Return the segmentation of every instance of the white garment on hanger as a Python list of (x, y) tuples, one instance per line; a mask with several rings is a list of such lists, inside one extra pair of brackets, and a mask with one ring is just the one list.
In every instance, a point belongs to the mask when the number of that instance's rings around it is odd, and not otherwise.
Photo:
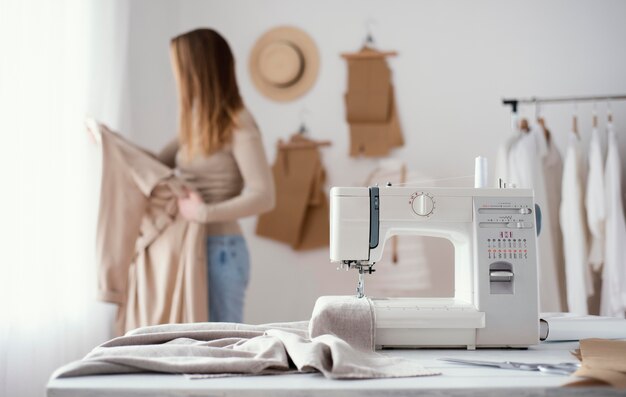
[(560, 209), (560, 222), (562, 231), (565, 260), (565, 268), (568, 312), (584, 315), (588, 314), (587, 298), (593, 294), (593, 287), (591, 271), (588, 261), (588, 234), (583, 197), (584, 176), (583, 171), (584, 164), (578, 137), (573, 131), (570, 135), (564, 163), (562, 183), (562, 199)]
[(543, 158), (542, 164), (550, 219), (548, 224), (550, 228), (545, 230), (545, 232), (552, 232), (553, 251), (555, 259), (560, 298), (562, 305), (562, 311), (567, 311), (566, 302), (567, 303), (565, 273), (565, 263), (563, 249), (563, 239), (561, 231), (560, 218), (561, 193), (563, 169), (563, 163), (561, 155), (554, 142), (554, 139), (549, 139), (544, 132), (547, 145), (547, 153)]
[(529, 133), (523, 134), (511, 145), (508, 155), (507, 168), (508, 173), (506, 182), (515, 184), (518, 188), (534, 188), (535, 202), (541, 207), (542, 217), (542, 231), (538, 238), (538, 267), (540, 308), (541, 312), (562, 312), (562, 305), (557, 274), (556, 259), (554, 247), (553, 234), (549, 232), (552, 228), (550, 211), (543, 171), (542, 160), (547, 153), (547, 144), (543, 132), (540, 128), (533, 128)]
[(585, 201), (588, 227), (591, 234), (591, 241), (589, 249), (589, 262), (594, 270), (599, 270), (604, 258), (605, 211), (605, 196), (604, 169), (603, 158), (599, 134), (597, 128), (593, 128), (591, 135), (589, 151), (589, 169), (585, 197)]
[(606, 212), (605, 231), (605, 244), (602, 291), (601, 296), (600, 315), (611, 316), (624, 318), (626, 307), (626, 229), (621, 191), (621, 164), (619, 156), (618, 145), (613, 126), (609, 124), (607, 130), (607, 155), (605, 171)]

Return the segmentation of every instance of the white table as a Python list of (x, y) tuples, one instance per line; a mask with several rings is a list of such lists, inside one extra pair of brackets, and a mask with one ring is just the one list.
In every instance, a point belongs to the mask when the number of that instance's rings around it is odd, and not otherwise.
[(577, 396), (626, 395), (626, 393), (605, 387), (589, 388), (565, 388), (559, 387), (574, 379), (566, 376), (524, 371), (467, 366), (443, 362), (437, 359), (445, 357), (486, 360), (558, 363), (576, 361), (570, 352), (578, 347), (578, 343), (545, 343), (526, 350), (511, 350), (489, 349), (472, 351), (462, 350), (384, 350), (385, 354), (420, 360), (426, 368), (442, 372), (439, 376), (366, 380), (329, 380), (318, 374), (305, 374), (233, 377), (190, 380), (181, 375), (154, 374), (93, 376), (50, 380), (47, 390), (47, 397), (172, 396), (183, 397), (213, 396), (344, 396), (405, 396), (418, 394), (422, 396), (505, 396), (558, 395)]

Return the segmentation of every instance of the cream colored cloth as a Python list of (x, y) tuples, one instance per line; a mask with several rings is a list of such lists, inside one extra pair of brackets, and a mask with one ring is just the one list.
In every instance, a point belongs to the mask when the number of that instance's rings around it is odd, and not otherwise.
[(238, 115), (232, 141), (220, 150), (208, 156), (196, 153), (189, 160), (186, 145), (180, 146), (176, 138), (159, 153), (158, 158), (171, 168), (176, 167), (176, 175), (200, 194), (205, 204), (197, 214), (196, 221), (206, 224), (206, 234), (217, 235), (242, 234), (237, 219), (270, 211), (275, 205), (275, 191), (273, 177), (267, 160), (259, 130), (255, 121), (250, 113), (245, 108)]
[(566, 153), (562, 183), (562, 198), (560, 210), (560, 219), (563, 238), (563, 244), (565, 256), (565, 267), (567, 290), (567, 301), (569, 312), (581, 315), (589, 314), (587, 300), (593, 293), (593, 287), (591, 269), (588, 263), (588, 233), (584, 203), (584, 177), (583, 172), (584, 163), (582, 157), (579, 139), (575, 133), (571, 132), (569, 138), (569, 143)]
[(541, 311), (562, 312), (562, 304), (558, 278), (557, 259), (553, 237), (551, 232), (553, 217), (550, 211), (549, 199), (546, 187), (545, 178), (542, 160), (547, 153), (547, 143), (543, 131), (539, 128), (533, 128), (529, 133), (521, 134), (518, 139), (511, 142), (506, 160), (507, 166), (498, 168), (506, 170), (505, 182), (514, 184), (519, 188), (529, 188), (534, 189), (535, 201), (541, 207), (542, 215), (542, 231), (538, 237), (537, 243), (538, 253), (538, 271), (540, 292), (539, 297)]
[(542, 165), (546, 190), (547, 203), (550, 219), (548, 223), (545, 227), (544, 232), (552, 234), (553, 250), (560, 297), (563, 311), (567, 311), (567, 294), (565, 268), (565, 261), (563, 245), (563, 239), (560, 220), (560, 209), (562, 197), (561, 195), (563, 172), (563, 161), (561, 155), (554, 142), (554, 138), (546, 139), (547, 147), (547, 151), (542, 160)]
[(602, 283), (600, 315), (625, 318), (626, 302), (626, 227), (623, 208), (621, 182), (621, 164), (617, 138), (611, 123), (608, 127), (608, 147), (605, 172), (606, 211), (604, 263), (602, 277)]
[(595, 270), (599, 270), (604, 260), (604, 241), (606, 212), (604, 176), (604, 168), (602, 152), (598, 128), (594, 128), (591, 133), (591, 138), (589, 146), (589, 157), (588, 159), (589, 167), (587, 183), (585, 195), (585, 201), (588, 227), (592, 236), (589, 253), (589, 262)]
[(570, 385), (588, 386), (593, 381), (602, 383), (606, 383), (616, 388), (622, 389), (626, 389), (626, 341), (621, 341), (601, 339), (585, 339), (580, 341), (580, 348), (578, 355), (582, 365), (573, 375), (579, 377), (588, 378), (589, 380), (576, 382)]
[(119, 305), (115, 327), (118, 334), (141, 326), (175, 322), (187, 322), (208, 321), (208, 305), (204, 237), (204, 226), (198, 223), (188, 222), (178, 214), (177, 198), (183, 191), (183, 183), (173, 176), (173, 171), (149, 154), (143, 151), (110, 130), (106, 126), (100, 125), (103, 159), (102, 181), (96, 246), (99, 265), (99, 299)]
[(137, 329), (97, 347), (83, 359), (60, 368), (53, 376), (58, 378), (92, 375), (150, 372), (189, 374), (195, 377), (242, 374), (254, 375), (320, 371), (327, 378), (346, 379), (400, 377), (434, 375), (439, 373), (426, 370), (415, 361), (382, 355), (372, 351), (374, 313), (370, 300), (352, 297), (324, 297), (318, 300), (310, 323), (304, 322), (258, 325), (222, 323), (170, 324)]

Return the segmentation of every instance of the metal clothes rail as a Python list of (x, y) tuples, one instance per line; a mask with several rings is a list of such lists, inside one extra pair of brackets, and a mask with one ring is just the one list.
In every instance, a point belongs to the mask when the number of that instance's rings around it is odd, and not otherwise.
[(510, 106), (513, 113), (517, 113), (518, 106), (521, 104), (535, 104), (558, 103), (567, 103), (590, 102), (609, 101), (626, 100), (626, 94), (622, 95), (614, 95), (592, 96), (579, 96), (557, 97), (541, 97), (519, 98), (502, 98), (502, 104), (506, 106)]

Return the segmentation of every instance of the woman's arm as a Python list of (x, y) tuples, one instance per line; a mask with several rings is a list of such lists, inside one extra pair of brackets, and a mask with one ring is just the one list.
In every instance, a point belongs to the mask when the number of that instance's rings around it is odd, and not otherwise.
[(260, 134), (254, 123), (250, 125), (245, 125), (233, 133), (233, 154), (237, 163), (244, 182), (244, 188), (240, 195), (218, 203), (204, 204), (199, 195), (191, 191), (188, 198), (179, 200), (180, 211), (187, 219), (204, 223), (231, 221), (244, 217), (256, 215), (273, 209), (275, 204), (275, 190), (273, 178), (266, 156)]

